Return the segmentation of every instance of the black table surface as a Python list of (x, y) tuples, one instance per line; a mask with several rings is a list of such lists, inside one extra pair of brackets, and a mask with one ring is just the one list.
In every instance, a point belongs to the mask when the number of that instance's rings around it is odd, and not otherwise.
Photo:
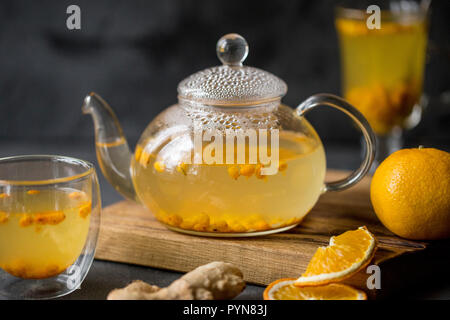
[[(126, 286), (130, 281), (139, 279), (161, 287), (166, 286), (182, 275), (181, 273), (153, 268), (106, 261), (95, 260), (86, 278), (79, 289), (61, 299), (90, 299), (103, 300), (112, 289)], [(75, 157), (96, 163), (94, 144), (88, 145), (75, 143), (63, 144), (54, 142), (42, 143), (8, 142), (2, 141), (0, 145), (0, 157), (29, 154), (55, 154)], [(417, 285), (416, 279), (411, 279), (410, 288), (402, 289), (403, 298), (424, 299), (450, 299), (450, 282), (449, 277), (446, 272), (442, 277), (443, 282)], [(334, 146), (326, 149), (328, 167), (339, 169), (355, 169), (359, 163), (359, 151), (355, 148)], [(107, 206), (123, 199), (104, 178), (98, 171), (102, 194), (102, 205)], [(264, 287), (253, 285), (247, 285), (246, 289), (236, 299), (261, 300)]]

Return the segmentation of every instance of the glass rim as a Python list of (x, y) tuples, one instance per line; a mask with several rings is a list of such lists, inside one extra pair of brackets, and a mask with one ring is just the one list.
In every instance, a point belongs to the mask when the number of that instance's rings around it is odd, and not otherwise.
[[(365, 10), (358, 8), (353, 8), (348, 6), (342, 5), (337, 5), (335, 8), (335, 16), (338, 18), (348, 18), (356, 20), (363, 20), (367, 18), (367, 14)], [(418, 11), (414, 12), (407, 12), (396, 14), (389, 10), (381, 10), (381, 17), (385, 19), (393, 19), (403, 14), (407, 17), (411, 17), (425, 20), (428, 17), (429, 11), (422, 7)]]
[(12, 180), (0, 179), (0, 185), (12, 185), (27, 186), (42, 185), (57, 184), (61, 183), (70, 182), (89, 176), (95, 172), (95, 167), (91, 162), (72, 157), (67, 156), (53, 155), (21, 155), (17, 156), (13, 156), (5, 157), (0, 158), (0, 165), (6, 162), (14, 162), (24, 160), (36, 160), (59, 161), (68, 164), (76, 165), (82, 166), (85, 170), (81, 173), (67, 176), (59, 178), (36, 180)]

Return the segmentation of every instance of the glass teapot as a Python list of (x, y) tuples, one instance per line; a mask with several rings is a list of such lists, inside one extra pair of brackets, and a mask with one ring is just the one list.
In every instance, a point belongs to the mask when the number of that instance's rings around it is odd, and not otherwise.
[[(355, 184), (367, 173), (374, 157), (375, 137), (367, 121), (356, 109), (340, 98), (329, 94), (314, 95), (302, 103), (294, 110), (280, 102), (287, 91), (287, 86), (281, 79), (266, 71), (242, 65), (248, 53), (248, 45), (244, 38), (236, 34), (227, 34), (217, 42), (217, 54), (223, 65), (214, 67), (195, 73), (181, 82), (178, 87), (178, 103), (169, 107), (155, 118), (144, 131), (132, 155), (118, 121), (111, 108), (99, 95), (92, 93), (86, 97), (82, 108), (84, 113), (91, 114), (95, 126), (96, 148), (99, 164), (108, 181), (126, 198), (142, 203), (168, 228), (190, 234), (225, 237), (262, 235), (287, 230), (299, 224), (324, 192), (342, 190)], [(347, 114), (362, 131), (366, 146), (363, 162), (359, 168), (343, 180), (325, 183), (326, 160), (322, 142), (314, 129), (303, 116), (308, 111), (318, 106), (328, 106), (336, 108)]]

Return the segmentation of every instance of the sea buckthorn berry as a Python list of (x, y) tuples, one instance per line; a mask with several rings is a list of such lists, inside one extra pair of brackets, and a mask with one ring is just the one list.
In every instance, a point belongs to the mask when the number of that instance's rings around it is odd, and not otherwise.
[(151, 154), (144, 151), (142, 151), (139, 160), (139, 162), (143, 167), (147, 168), (147, 167), (149, 163), (152, 158), (152, 156)]
[(285, 161), (280, 161), (278, 170), (281, 172), (285, 171), (287, 169), (288, 165)]
[(20, 227), (26, 227), (32, 224), (33, 222), (33, 218), (28, 214), (23, 214), (19, 221), (19, 222)]
[(82, 198), (83, 197), (83, 193), (79, 191), (74, 191), (69, 194), (69, 198), (74, 200), (78, 200)]
[(247, 232), (248, 230), (244, 225), (240, 223), (235, 220), (233, 220), (228, 222), (229, 226), (232, 231), (233, 232), (237, 232), (241, 233), (243, 232)]
[(184, 174), (185, 175), (187, 175), (188, 165), (186, 163), (182, 162), (179, 164), (178, 165), (176, 169), (177, 171)]
[(180, 225), (183, 221), (183, 219), (179, 216), (175, 214), (170, 214), (166, 216), (165, 221), (168, 224), (176, 227), (180, 226)]
[(208, 227), (209, 227), (208, 225), (200, 224), (199, 225), (198, 223), (193, 225), (192, 230), (198, 231), (201, 232), (207, 231)]
[(26, 279), (41, 279), (51, 277), (56, 275), (62, 272), (66, 268), (53, 264), (49, 264), (48, 266), (44, 266), (32, 264), (28, 264), (20, 260), (18, 261), (14, 261), (8, 264), (0, 265), (0, 267), (6, 271), (14, 276)]
[(257, 231), (262, 231), (267, 230), (271, 228), (269, 224), (263, 220), (260, 220), (252, 225), (253, 229)]
[(0, 224), (2, 223), (6, 223), (8, 221), (9, 215), (8, 213), (0, 211)]
[(28, 189), (27, 194), (31, 195), (35, 195), (40, 194), (40, 191), (38, 190), (29, 190)]
[(218, 220), (220, 221), (216, 221), (210, 225), (209, 230), (209, 231), (214, 232), (221, 232), (223, 233), (230, 232), (230, 229), (227, 222), (222, 220)]
[(33, 222), (43, 225), (45, 224), (56, 225), (60, 223), (65, 219), (65, 215), (63, 211), (50, 211), (46, 212), (40, 213), (35, 214), (33, 218)]
[(208, 228), (210, 224), (210, 219), (208, 215), (203, 213), (200, 214), (194, 217), (194, 220), (195, 222), (192, 228), (193, 230), (198, 231), (206, 231)]
[(258, 214), (253, 214), (246, 218), (239, 221), (239, 223), (246, 227), (246, 229), (253, 229), (253, 225), (257, 222), (261, 220), (263, 220), (262, 216)]
[(252, 176), (255, 172), (256, 166), (251, 164), (247, 164), (245, 165), (241, 165), (240, 168), (240, 175), (244, 176), (248, 178)]
[(193, 227), (195, 223), (196, 222), (192, 219), (183, 219), (183, 220), (179, 226), (180, 228), (184, 229), (189, 230), (193, 229)]
[(81, 218), (85, 218), (91, 213), (91, 209), (92, 205), (90, 201), (88, 203), (82, 204), (79, 208), (79, 214)]
[(228, 173), (232, 179), (237, 180), (240, 175), (240, 170), (239, 166), (233, 165), (228, 168)]
[(138, 145), (136, 148), (135, 153), (135, 161), (138, 162), (139, 162), (140, 158), (142, 154), (143, 149), (142, 147)]
[(165, 170), (165, 164), (161, 162), (158, 161), (154, 163), (154, 168), (156, 171), (161, 173), (162, 172)]

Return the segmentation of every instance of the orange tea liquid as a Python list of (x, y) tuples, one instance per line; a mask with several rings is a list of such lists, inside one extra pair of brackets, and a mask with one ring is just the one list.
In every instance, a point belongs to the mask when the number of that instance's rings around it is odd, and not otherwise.
[(10, 194), (0, 193), (0, 268), (15, 276), (28, 279), (41, 279), (57, 275), (73, 264), (80, 254), (84, 246), (87, 236), (90, 222), (91, 204), (90, 198), (86, 193), (72, 189), (44, 190), (29, 190), (17, 191)]
[(173, 157), (164, 158), (164, 153), (178, 147), (174, 141), (165, 145), (158, 151), (148, 154), (143, 146), (137, 146), (136, 158), (132, 163), (134, 174), (134, 185), (141, 200), (156, 216), (162, 222), (175, 228), (197, 232), (224, 233), (240, 233), (261, 232), (296, 225), (313, 207), (322, 191), (326, 167), (324, 151), (319, 140), (288, 132), (280, 132), (279, 149), (271, 152), (279, 152), (279, 170), (276, 175), (261, 176), (261, 164), (229, 165), (186, 164)]
[[(407, 117), (411, 114), (414, 105), (418, 103), (422, 93), (427, 37), (427, 26), (426, 19), (422, 17), (409, 17), (401, 21), (382, 19), (380, 29), (369, 30), (364, 19), (354, 19), (343, 17), (337, 17), (336, 23), (340, 44), (343, 75), (343, 89), (345, 98), (362, 112), (369, 122), (376, 133), (382, 135), (389, 133), (396, 126), (403, 126)], [(382, 16), (388, 14), (383, 12)]]

